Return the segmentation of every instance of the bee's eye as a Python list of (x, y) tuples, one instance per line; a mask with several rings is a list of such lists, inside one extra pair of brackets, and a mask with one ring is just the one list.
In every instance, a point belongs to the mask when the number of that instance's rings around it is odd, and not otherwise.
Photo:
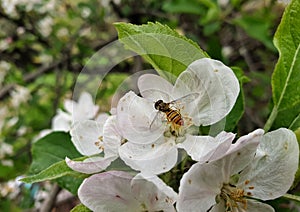
[(161, 100), (157, 100), (159, 101), (155, 102), (154, 107), (156, 109), (158, 109), (160, 105), (163, 101)]

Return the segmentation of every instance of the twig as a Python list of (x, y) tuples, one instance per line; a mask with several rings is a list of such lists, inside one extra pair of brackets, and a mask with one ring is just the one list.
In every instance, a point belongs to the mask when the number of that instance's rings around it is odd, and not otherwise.
[(61, 189), (56, 183), (53, 187), (53, 188), (48, 197), (49, 198), (45, 200), (40, 209), (40, 212), (50, 212), (54, 205), (56, 200), (56, 198), (58, 194), (61, 190)]
[[(68, 60), (72, 60), (69, 58), (67, 58), (63, 57), (60, 61), (55, 62), (52, 64), (48, 66), (43, 66), (39, 68), (36, 72), (26, 74), (23, 78), (24, 83), (28, 83), (33, 81), (43, 74), (47, 72), (49, 72), (53, 70), (59, 66), (63, 64)], [(5, 85), (0, 91), (0, 100), (4, 99), (9, 93), (17, 84), (15, 83), (10, 83), (12, 84)], [(105, 42), (96, 44), (93, 48), (95, 52), (96, 51), (100, 49), (110, 43), (117, 39), (114, 36), (113, 38)], [(77, 54), (73, 56), (72, 59), (79, 58), (83, 55)]]
[[(28, 74), (24, 76), (23, 81), (24, 79), (24, 83), (28, 83), (34, 80), (43, 74), (49, 71), (50, 71), (59, 65), (59, 64), (64, 62), (64, 60), (58, 62), (56, 62), (47, 67), (43, 66), (35, 72), (31, 73)], [(5, 98), (9, 93), (17, 84), (16, 83), (12, 83), (4, 86), (3, 87), (0, 91), (0, 100)]]
[(242, 37), (242, 33), (241, 29), (237, 28), (237, 34), (238, 42), (239, 42), (241, 46), (239, 50), (240, 54), (244, 57), (245, 61), (247, 64), (250, 70), (255, 71), (256, 69), (256, 68), (248, 51), (246, 47), (245, 39)]

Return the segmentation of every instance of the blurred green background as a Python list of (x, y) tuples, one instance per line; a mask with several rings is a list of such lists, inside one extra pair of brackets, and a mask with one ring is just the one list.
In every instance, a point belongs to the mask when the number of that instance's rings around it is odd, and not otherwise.
[[(171, 27), (199, 44), (212, 58), (220, 60), (229, 66), (239, 66), (244, 72), (248, 82), (244, 84), (245, 100), (245, 112), (236, 129), (236, 133), (243, 134), (264, 126), (270, 111), (271, 89), (271, 75), (278, 58), (278, 53), (273, 44), (272, 39), (286, 5), (282, 1), (268, 0), (171, 0), (164, 1), (152, 0), (68, 0), (0, 0), (0, 133), (0, 211), (34, 211), (41, 206), (49, 194), (55, 191), (60, 192), (59, 188), (47, 183), (29, 185), (17, 183), (16, 178), (25, 174), (31, 162), (30, 146), (41, 130), (51, 128), (51, 119), (56, 113), (58, 108), (63, 108), (63, 99), (71, 99), (75, 81), (81, 70), (94, 53), (117, 39), (117, 33), (112, 23), (117, 22), (127, 22), (135, 24), (142, 24), (151, 21), (158, 21)], [(140, 70), (151, 67), (138, 56), (129, 59), (115, 66), (103, 82), (97, 96), (97, 102), (102, 112), (109, 111), (112, 96), (122, 80)], [(57, 201), (52, 211), (68, 211), (78, 202), (76, 197), (66, 194), (61, 202)], [(283, 210), (299, 211), (297, 206), (292, 203), (283, 201), (273, 203)]]

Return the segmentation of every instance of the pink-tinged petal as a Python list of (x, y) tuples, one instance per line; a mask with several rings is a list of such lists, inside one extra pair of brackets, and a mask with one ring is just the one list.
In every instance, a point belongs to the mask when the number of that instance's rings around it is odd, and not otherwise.
[(236, 174), (245, 168), (253, 159), (256, 152), (257, 147), (262, 138), (264, 131), (260, 129), (259, 129), (252, 132), (247, 135), (240, 137), (235, 144), (232, 145), (226, 154), (226, 159), (228, 164), (229, 170), (228, 168), (229, 173), (227, 174), (231, 175)]
[(52, 122), (52, 130), (55, 131), (64, 131), (66, 132), (70, 130), (72, 122), (72, 118), (71, 115), (68, 114), (59, 109), (58, 108), (57, 114), (53, 117)]
[(227, 154), (230, 154), (232, 152), (237, 151), (242, 148), (250, 142), (259, 144), (260, 140), (261, 140), (263, 135), (264, 135), (264, 130), (260, 129), (257, 129), (247, 135), (245, 135), (239, 138), (230, 148)]
[(243, 144), (240, 146), (235, 146), (235, 148), (229, 149), (225, 156), (217, 161), (215, 162), (221, 163), (224, 168), (223, 172), (226, 179), (223, 183), (229, 183), (229, 180), (231, 176), (237, 174), (243, 170), (253, 159), (256, 152), (257, 146), (262, 136), (259, 132), (260, 131), (255, 131), (245, 136), (243, 136), (236, 142)]
[(268, 200), (277, 198), (285, 194), (289, 189), (293, 182), (296, 171), (298, 167), (299, 149), (297, 140), (295, 134), (291, 130), (280, 128), (280, 129), (267, 133), (263, 136), (257, 150), (257, 154), (251, 164), (241, 173), (241, 177), (239, 183), (240, 186), (244, 187), (245, 191), (255, 198), (258, 198), (264, 200)]
[(145, 99), (138, 96), (131, 91), (124, 96), (120, 99), (117, 108), (117, 120), (118, 128), (123, 136), (125, 138), (131, 142), (139, 144), (147, 144), (155, 142), (163, 134), (165, 127), (163, 124), (159, 125), (150, 126), (157, 112), (154, 108), (152, 103), (150, 103)]
[(173, 93), (178, 97), (187, 95), (191, 93), (199, 93), (198, 101), (187, 104), (184, 110), (193, 118), (193, 123), (198, 126), (201, 125), (210, 125), (222, 119), (230, 112), (234, 105), (238, 96), (240, 89), (238, 80), (231, 69), (219, 61), (207, 58), (202, 58), (191, 63), (186, 70), (180, 74), (175, 84)]
[(135, 144), (128, 142), (122, 145), (119, 149), (119, 154), (121, 159), (129, 166), (133, 169), (140, 171), (146, 174), (159, 174), (164, 173), (168, 171), (174, 167), (177, 161), (178, 151), (174, 143), (167, 142), (163, 137), (159, 140), (152, 144), (147, 144), (143, 145)]
[(172, 188), (166, 185), (160, 178), (156, 176), (146, 177), (141, 174), (139, 174), (133, 178), (131, 184), (132, 192), (135, 197), (140, 203), (144, 204), (147, 211), (170, 211), (175, 212), (175, 209), (173, 205), (177, 199), (177, 195)]
[(177, 145), (179, 147), (185, 149), (185, 150), (189, 156), (190, 155), (192, 159), (201, 163), (209, 162), (222, 158), (226, 153), (230, 147), (235, 136), (233, 133), (231, 133), (221, 132), (218, 136), (214, 137), (208, 136), (200, 136), (186, 135), (186, 139), (184, 142)]
[(101, 153), (103, 148), (102, 144), (101, 137), (103, 134), (103, 126), (95, 121), (91, 120), (86, 120), (84, 121), (75, 123), (70, 132), (72, 141), (77, 150), (83, 155), (90, 156), (96, 154)]
[(65, 162), (66, 160), (66, 163), (72, 170), (83, 173), (90, 174), (97, 173), (106, 169), (111, 163), (113, 161), (118, 157), (106, 157), (105, 158), (101, 157), (96, 157), (88, 158), (83, 161), (73, 161), (66, 157)]
[(180, 182), (179, 193), (179, 197), (177, 202), (176, 207), (179, 212), (191, 211), (195, 211), (196, 208), (198, 212), (199, 211), (207, 212), (212, 206), (216, 204), (216, 196), (221, 193), (221, 189), (223, 185), (224, 180), (224, 175), (222, 172), (223, 169), (222, 164), (214, 162), (206, 164), (195, 163), (183, 176)]
[(151, 74), (145, 74), (138, 78), (138, 85), (141, 95), (145, 98), (156, 101), (157, 100), (161, 99), (165, 101), (166, 102), (170, 102), (171, 100), (170, 95), (172, 94), (173, 86), (172, 84), (163, 78), (157, 75)]
[(103, 139), (104, 153), (106, 157), (111, 156), (118, 156), (118, 150), (121, 145), (122, 139), (122, 137), (118, 128), (117, 127), (117, 120), (116, 115), (114, 115), (109, 117), (104, 125), (103, 130)]
[(133, 196), (131, 190), (131, 182), (132, 176), (125, 172), (117, 171), (110, 171), (102, 173), (93, 175), (85, 180), (80, 187), (78, 191), (78, 196), (81, 202), (86, 206), (93, 211), (100, 211), (98, 212), (107, 211), (121, 211), (128, 212), (141, 211), (141, 207), (139, 203)]

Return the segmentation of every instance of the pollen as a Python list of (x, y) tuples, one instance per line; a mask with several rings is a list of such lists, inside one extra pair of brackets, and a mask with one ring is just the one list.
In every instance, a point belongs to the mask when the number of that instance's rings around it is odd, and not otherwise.
[(287, 150), (288, 148), (288, 143), (286, 142), (284, 146), (284, 149)]
[[(234, 185), (228, 184), (224, 184), (221, 190), (221, 192), (220, 196), (225, 202), (226, 207), (225, 211), (235, 211), (234, 207), (235, 208), (241, 207), (239, 205), (240, 202), (242, 204), (243, 208), (243, 209), (247, 210), (247, 199), (244, 197), (246, 196), (244, 190), (236, 187)], [(247, 194), (250, 193), (249, 191)]]
[(102, 143), (103, 141), (103, 136), (101, 136), (97, 139), (99, 140), (94, 143), (97, 148), (101, 150), (104, 150), (104, 147)]
[(122, 138), (121, 141), (121, 145), (125, 144), (127, 141), (127, 139)]

